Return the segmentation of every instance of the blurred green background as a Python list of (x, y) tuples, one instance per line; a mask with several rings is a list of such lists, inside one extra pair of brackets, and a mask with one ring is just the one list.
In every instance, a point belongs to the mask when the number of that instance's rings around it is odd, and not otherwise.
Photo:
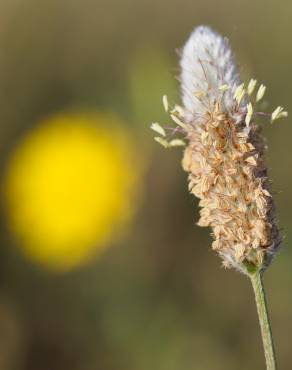
[[(292, 50), (290, 44), (292, 1), (253, 0), (191, 0), (122, 0), (0, 0), (0, 149), (1, 213), (0, 284), (0, 369), (7, 370), (182, 370), (226, 370), (265, 369), (256, 312), (250, 285), (246, 278), (233, 271), (224, 271), (217, 256), (210, 249), (211, 241), (208, 230), (194, 226), (198, 216), (197, 201), (187, 193), (186, 175), (180, 167), (181, 150), (166, 151), (155, 143), (149, 125), (151, 121), (164, 122), (167, 118), (163, 112), (161, 96), (166, 93), (171, 101), (179, 101), (179, 86), (175, 79), (179, 72), (177, 50), (181, 48), (193, 27), (207, 23), (229, 38), (237, 56), (243, 78), (256, 77), (268, 86), (267, 98), (272, 107), (283, 105), (290, 113)], [(27, 242), (19, 230), (19, 222), (26, 229), (24, 208), (32, 218), (27, 238), (34, 238), (40, 230), (33, 221), (45, 222), (37, 206), (59, 180), (54, 170), (58, 165), (58, 155), (65, 156), (64, 168), (73, 169), (75, 177), (84, 181), (65, 184), (50, 204), (60, 210), (57, 226), (64, 227), (69, 223), (67, 210), (62, 210), (62, 198), (68, 189), (71, 213), (78, 212), (74, 207), (77, 194), (82, 205), (93, 172), (98, 177), (98, 169), (91, 167), (86, 173), (74, 163), (74, 156), (67, 152), (61, 137), (56, 156), (45, 163), (50, 171), (43, 168), (42, 153), (34, 152), (34, 143), (28, 140), (35, 131), (47, 126), (43, 122), (67, 112), (74, 121), (80, 114), (102, 116), (102, 126), (110, 137), (115, 137), (115, 130), (123, 131), (132, 149), (128, 166), (114, 162), (121, 174), (113, 168), (112, 191), (121, 210), (119, 199), (127, 199), (130, 211), (120, 233), (109, 225), (105, 232), (112, 235), (100, 247), (95, 236), (78, 244), (79, 250), (95, 250), (72, 267), (66, 265), (66, 258), (71, 256), (69, 240), (65, 240), (65, 254), (59, 257), (57, 250), (53, 257), (65, 263), (61, 267), (33, 257), (44, 247), (41, 242), (28, 251)], [(292, 166), (291, 143), (292, 127), (288, 119), (279, 121), (273, 126), (263, 123), (269, 146), (267, 157), (276, 197), (280, 222), (285, 237), (283, 248), (267, 273), (265, 278), (280, 369), (291, 369), (292, 296), (292, 224), (291, 220), (292, 196)], [(26, 167), (32, 171), (33, 165), (52, 175), (48, 179), (40, 177), (39, 193), (35, 198), (28, 188), (35, 175), (28, 178)], [(90, 214), (104, 217), (103, 209), (88, 202)], [(53, 236), (46, 228), (42, 239), (49, 250)], [(28, 159), (19, 150), (26, 142), (34, 155)], [(49, 148), (46, 154), (50, 158), (50, 138), (45, 128), (40, 135)], [(20, 195), (16, 200), (6, 192), (13, 185)], [(105, 168), (111, 160), (111, 144), (104, 155)], [(134, 185), (122, 187), (129, 177), (122, 174), (136, 177)], [(11, 159), (16, 153), (21, 171), (17, 171)], [(20, 212), (20, 222), (13, 221), (13, 212)], [(90, 124), (99, 129), (99, 119), (94, 119)], [(86, 238), (88, 232), (80, 227), (81, 236)], [(7, 180), (7, 173), (13, 173), (14, 180)], [(83, 207), (80, 215), (88, 215), (87, 208)], [(116, 222), (114, 211), (108, 222)], [(98, 186), (95, 192), (105, 199)], [(88, 127), (78, 120), (78, 127)]]

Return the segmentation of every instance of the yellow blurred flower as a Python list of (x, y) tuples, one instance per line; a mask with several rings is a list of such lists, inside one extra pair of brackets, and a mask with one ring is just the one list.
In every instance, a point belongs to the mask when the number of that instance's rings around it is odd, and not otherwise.
[(64, 115), (55, 116), (43, 122), (20, 143), (9, 160), (7, 174), (4, 186), (7, 203), (9, 225), (12, 231), (19, 239), (19, 244), (30, 258), (54, 269), (66, 270), (86, 261), (95, 254), (103, 250), (119, 226), (131, 217), (133, 208), (133, 198), (137, 176), (132, 160), (134, 155), (133, 145), (130, 137), (117, 119), (111, 116), (99, 115)]

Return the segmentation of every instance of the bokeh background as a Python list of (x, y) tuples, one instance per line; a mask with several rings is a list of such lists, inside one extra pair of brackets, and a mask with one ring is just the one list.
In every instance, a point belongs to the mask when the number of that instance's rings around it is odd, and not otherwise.
[[(281, 104), (292, 113), (291, 92), (292, 49), (290, 45), (292, 1), (254, 0), (170, 0), (0, 0), (0, 187), (1, 191), (0, 260), (0, 369), (7, 370), (204, 370), (265, 369), (254, 302), (250, 285), (246, 278), (233, 271), (223, 271), (219, 260), (210, 249), (211, 241), (208, 231), (195, 226), (198, 215), (197, 201), (187, 193), (186, 176), (180, 166), (181, 150), (166, 151), (155, 143), (148, 124), (153, 121), (166, 122), (160, 98), (165, 92), (171, 101), (179, 101), (177, 52), (195, 26), (207, 23), (230, 38), (244, 78), (256, 77), (268, 86), (267, 98), (273, 108)], [(274, 186), (280, 222), (285, 237), (284, 247), (265, 276), (280, 370), (291, 369), (292, 295), (292, 192), (292, 157), (291, 146), (292, 126), (288, 119), (277, 122), (272, 127), (267, 121), (263, 123), (269, 146), (267, 157)]]

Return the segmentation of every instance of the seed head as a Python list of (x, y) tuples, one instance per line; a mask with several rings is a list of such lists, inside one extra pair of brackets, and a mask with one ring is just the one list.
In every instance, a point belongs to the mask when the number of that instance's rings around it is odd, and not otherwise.
[[(252, 78), (246, 86), (240, 79), (232, 52), (227, 40), (207, 27), (202, 26), (195, 29), (182, 50), (181, 64), (181, 83), (183, 107), (176, 106), (170, 110), (170, 116), (177, 126), (172, 132), (183, 136), (178, 143), (186, 145), (183, 158), (183, 167), (189, 174), (189, 191), (200, 199), (199, 205), (201, 208), (198, 226), (211, 226), (214, 240), (212, 247), (222, 258), (224, 267), (234, 267), (245, 273), (251, 268), (261, 270), (267, 267), (278, 249), (281, 241), (275, 216), (275, 208), (264, 162), (264, 152), (265, 146), (258, 126), (255, 121), (256, 116), (261, 114), (270, 116), (271, 121), (288, 115), (280, 105), (272, 114), (257, 112), (256, 103), (263, 98), (267, 87), (261, 84), (254, 98), (253, 95), (257, 82)], [(164, 147), (171, 147), (174, 140), (168, 141), (167, 137), (157, 139)], [(166, 97), (163, 100), (165, 108), (169, 108)]]

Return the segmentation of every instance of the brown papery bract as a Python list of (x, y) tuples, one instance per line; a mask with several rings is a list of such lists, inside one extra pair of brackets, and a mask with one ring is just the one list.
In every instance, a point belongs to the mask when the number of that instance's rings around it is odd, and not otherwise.
[(234, 266), (241, 270), (246, 262), (258, 268), (265, 268), (269, 263), (280, 243), (280, 238), (275, 218), (275, 209), (273, 200), (270, 193), (270, 186), (267, 176), (267, 170), (263, 161), (264, 148), (263, 141), (258, 127), (254, 122), (247, 128), (244, 122), (237, 123), (223, 111), (218, 101), (213, 112), (206, 113), (200, 120), (188, 123), (187, 138), (189, 143), (185, 150), (183, 160), (183, 167), (189, 174), (189, 188), (191, 193), (201, 199), (199, 204), (202, 208), (200, 212), (201, 217), (197, 225), (212, 227), (214, 240), (212, 246), (223, 259), (223, 264), (227, 267)]

